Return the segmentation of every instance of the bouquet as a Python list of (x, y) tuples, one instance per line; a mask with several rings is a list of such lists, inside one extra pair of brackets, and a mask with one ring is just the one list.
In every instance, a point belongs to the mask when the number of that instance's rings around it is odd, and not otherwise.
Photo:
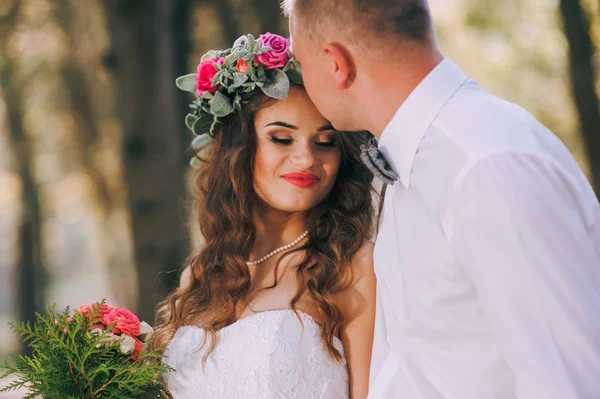
[(11, 327), (32, 349), (32, 357), (10, 354), (13, 365), (6, 362), (3, 367), (5, 372), (0, 378), (15, 374), (16, 380), (0, 390), (4, 392), (24, 388), (29, 390), (25, 398), (63, 399), (172, 398), (160, 380), (160, 374), (169, 371), (169, 367), (161, 363), (162, 353), (160, 349), (150, 350), (147, 346), (153, 332), (152, 328), (127, 309), (110, 307), (104, 301), (83, 306), (71, 313), (68, 307), (63, 313), (55, 314), (54, 307), (48, 308), (46, 314), (38, 314), (35, 323), (10, 323)]

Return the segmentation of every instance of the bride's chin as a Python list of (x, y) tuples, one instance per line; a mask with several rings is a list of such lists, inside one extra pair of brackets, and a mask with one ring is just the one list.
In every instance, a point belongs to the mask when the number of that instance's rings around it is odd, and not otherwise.
[(316, 203), (313, 199), (301, 199), (297, 198), (286, 200), (282, 200), (281, 198), (276, 200), (265, 202), (267, 201), (261, 200), (261, 212), (270, 212), (293, 213), (307, 212), (315, 207)]
[(307, 193), (304, 195), (296, 193), (282, 193), (278, 196), (270, 195), (262, 195), (259, 192), (259, 210), (262, 212), (270, 212), (274, 211), (277, 212), (292, 213), (305, 212), (309, 211), (317, 205), (321, 201), (316, 195)]
[(275, 204), (271, 207), (274, 211), (278, 211), (288, 213), (294, 213), (305, 212), (309, 211), (314, 207), (314, 203), (296, 202), (292, 202), (290, 203), (283, 203)]

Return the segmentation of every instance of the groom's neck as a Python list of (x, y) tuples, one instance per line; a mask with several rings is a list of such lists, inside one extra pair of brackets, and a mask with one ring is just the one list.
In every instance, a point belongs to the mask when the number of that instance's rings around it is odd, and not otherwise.
[(411, 51), (407, 51), (384, 63), (374, 63), (368, 66), (367, 72), (362, 84), (374, 95), (365, 97), (361, 106), (363, 110), (363, 115), (369, 125), (368, 130), (379, 138), (397, 111), (413, 91), (425, 78), (444, 58), (438, 50), (416, 48)]

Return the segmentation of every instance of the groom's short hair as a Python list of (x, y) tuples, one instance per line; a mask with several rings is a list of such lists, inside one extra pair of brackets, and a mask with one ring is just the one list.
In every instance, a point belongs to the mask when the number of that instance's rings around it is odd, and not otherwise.
[(363, 38), (365, 32), (419, 42), (429, 42), (433, 36), (432, 20), (427, 0), (282, 0), (282, 7), (287, 16), (293, 10), (301, 29), (313, 37), (318, 37), (321, 26), (334, 26), (339, 29), (346, 29), (350, 28), (348, 32), (353, 39)]

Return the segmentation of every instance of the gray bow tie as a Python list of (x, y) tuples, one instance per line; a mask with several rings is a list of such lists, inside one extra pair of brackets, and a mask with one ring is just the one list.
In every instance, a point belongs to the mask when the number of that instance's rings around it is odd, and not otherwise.
[(361, 145), (361, 153), (360, 157), (363, 162), (373, 174), (385, 183), (390, 185), (394, 185), (394, 181), (398, 180), (398, 175), (389, 165), (384, 156), (379, 150), (377, 146), (377, 141), (373, 138), (371, 138), (368, 144)]

